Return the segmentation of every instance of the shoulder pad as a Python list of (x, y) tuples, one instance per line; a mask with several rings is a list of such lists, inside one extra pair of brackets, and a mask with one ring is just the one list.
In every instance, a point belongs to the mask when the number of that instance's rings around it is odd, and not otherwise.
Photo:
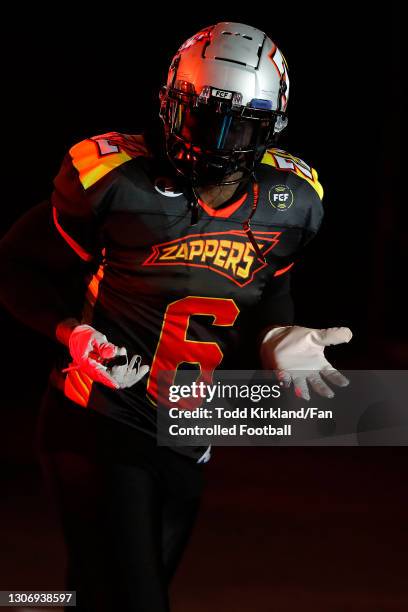
[(291, 172), (310, 183), (317, 193), (321, 200), (323, 196), (323, 188), (318, 179), (318, 175), (315, 169), (306, 164), (303, 160), (277, 148), (271, 148), (266, 151), (262, 161), (263, 164), (272, 166), (279, 170)]
[(83, 187), (87, 189), (93, 185), (112, 170), (133, 158), (141, 156), (147, 157), (151, 156), (142, 135), (134, 135), (122, 134), (115, 132), (111, 132), (86, 139), (74, 145), (69, 151), (73, 165), (79, 173), (79, 178)]

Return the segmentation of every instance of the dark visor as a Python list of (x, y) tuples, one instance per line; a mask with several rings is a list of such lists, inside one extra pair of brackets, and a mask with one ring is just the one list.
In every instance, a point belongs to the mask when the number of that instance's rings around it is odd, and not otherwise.
[(173, 101), (174, 106), (172, 110), (174, 114), (173, 133), (192, 145), (207, 150), (232, 151), (253, 149), (260, 143), (264, 143), (269, 138), (275, 119), (269, 116), (263, 119), (251, 119), (243, 117), (232, 110), (225, 112), (217, 112), (213, 106), (200, 105), (196, 107), (180, 101)]

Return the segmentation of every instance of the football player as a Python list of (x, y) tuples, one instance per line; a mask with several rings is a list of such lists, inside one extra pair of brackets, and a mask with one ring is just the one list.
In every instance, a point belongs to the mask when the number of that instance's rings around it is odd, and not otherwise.
[(179, 368), (195, 368), (197, 381), (219, 368), (239, 368), (254, 354), (300, 396), (308, 400), (311, 390), (330, 398), (335, 385), (346, 386), (347, 380), (325, 359), (324, 346), (350, 341), (351, 333), (347, 328), (309, 329), (294, 325), (289, 276), (295, 259), (318, 230), (322, 219), (322, 190), (316, 171), (302, 160), (274, 146), (278, 135), (286, 127), (289, 90), (288, 68), (284, 56), (267, 34), (247, 25), (225, 22), (200, 30), (180, 47), (170, 66), (167, 82), (160, 92), (161, 135), (150, 129), (142, 135), (109, 133), (88, 138), (71, 147), (61, 165), (50, 200), (31, 209), (12, 228), (1, 243), (1, 300), (21, 321), (61, 342), (61, 360), (53, 370), (43, 403), (40, 430), (41, 450), (60, 510), (68, 554), (67, 588), (77, 591), (77, 610), (92, 612), (110, 610), (156, 612), (169, 610), (167, 585), (176, 568), (196, 515), (202, 484), (202, 464), (209, 459), (209, 448), (158, 448), (155, 439), (159, 372), (173, 380)]

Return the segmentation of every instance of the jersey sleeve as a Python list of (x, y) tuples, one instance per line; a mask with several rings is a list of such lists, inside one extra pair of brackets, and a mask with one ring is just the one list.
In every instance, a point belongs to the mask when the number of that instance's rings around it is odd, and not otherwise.
[(70, 247), (85, 261), (92, 260), (101, 251), (100, 234), (101, 225), (118, 188), (118, 182), (121, 176), (117, 169), (132, 158), (150, 156), (142, 136), (121, 134), (113, 132), (85, 139), (74, 145), (66, 155), (59, 171), (54, 180), (54, 189), (51, 199), (55, 227)]
[(294, 259), (307, 243), (317, 234), (323, 219), (323, 209), (322, 202), (324, 192), (316, 170), (301, 159), (281, 149), (274, 148), (266, 151), (262, 163), (262, 167), (265, 171), (269, 168), (275, 178), (278, 177), (279, 182), (268, 195), (270, 203), (278, 212), (287, 228), (296, 228), (302, 231), (296, 248), (292, 249)]
[(322, 223), (324, 212), (322, 203), (323, 195), (323, 188), (319, 181), (317, 171), (298, 158), (278, 149), (274, 149), (265, 156), (263, 163), (274, 168), (273, 172), (274, 184), (271, 189), (267, 181), (268, 197), (268, 204), (274, 208), (274, 222), (278, 217), (283, 229), (283, 242), (282, 253), (279, 258), (279, 267), (272, 271), (263, 291), (262, 296), (256, 310), (256, 327), (261, 337), (267, 329), (276, 325), (293, 325), (295, 313), (293, 300), (291, 294), (291, 282), (292, 270), (296, 268), (296, 263), (303, 255), (305, 248), (318, 232)]
[(259, 355), (259, 346), (267, 330), (276, 325), (286, 326), (294, 324), (294, 305), (291, 293), (291, 284), (290, 271), (277, 277), (272, 277), (270, 281), (266, 286), (260, 300), (256, 306), (250, 309), (243, 315), (242, 326), (242, 336), (247, 339), (245, 347), (249, 357), (244, 368), (251, 367), (255, 364), (262, 365), (258, 363)]
[(87, 184), (80, 170), (85, 151), (77, 146), (72, 148), (65, 156), (59, 171), (54, 180), (54, 188), (51, 198), (53, 221), (58, 232), (73, 251), (84, 261), (90, 261), (96, 257), (101, 248), (99, 236), (100, 225), (107, 206), (109, 192), (114, 188), (115, 178), (111, 172), (92, 184)]
[(293, 300), (291, 294), (291, 272), (296, 267), (296, 263), (303, 255), (304, 249), (318, 232), (323, 219), (323, 209), (321, 195), (306, 181), (298, 181), (297, 187), (294, 191), (299, 217), (296, 222), (301, 229), (300, 239), (296, 247), (286, 257), (282, 258), (280, 267), (271, 276), (264, 289), (257, 314), (258, 329), (264, 332), (269, 328), (276, 325), (293, 325), (295, 313)]
[(273, 277), (266, 286), (259, 304), (257, 308), (256, 324), (259, 331), (263, 330), (274, 325), (289, 325), (293, 324), (294, 318), (294, 306), (291, 294), (291, 276), (289, 271), (277, 277)]

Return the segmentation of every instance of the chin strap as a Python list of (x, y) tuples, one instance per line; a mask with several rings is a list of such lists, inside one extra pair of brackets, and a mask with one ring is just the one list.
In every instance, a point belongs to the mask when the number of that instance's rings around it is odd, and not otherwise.
[(259, 185), (254, 174), (252, 174), (252, 178), (253, 182), (252, 184), (253, 190), (253, 202), (251, 208), (250, 213), (248, 217), (243, 223), (243, 229), (252, 245), (257, 255), (258, 259), (264, 263), (266, 263), (266, 259), (259, 246), (256, 241), (255, 237), (250, 227), (250, 222), (256, 211), (259, 199)]
[(189, 182), (188, 206), (191, 211), (191, 216), (190, 225), (196, 225), (198, 221), (198, 195), (195, 189), (193, 182)]

